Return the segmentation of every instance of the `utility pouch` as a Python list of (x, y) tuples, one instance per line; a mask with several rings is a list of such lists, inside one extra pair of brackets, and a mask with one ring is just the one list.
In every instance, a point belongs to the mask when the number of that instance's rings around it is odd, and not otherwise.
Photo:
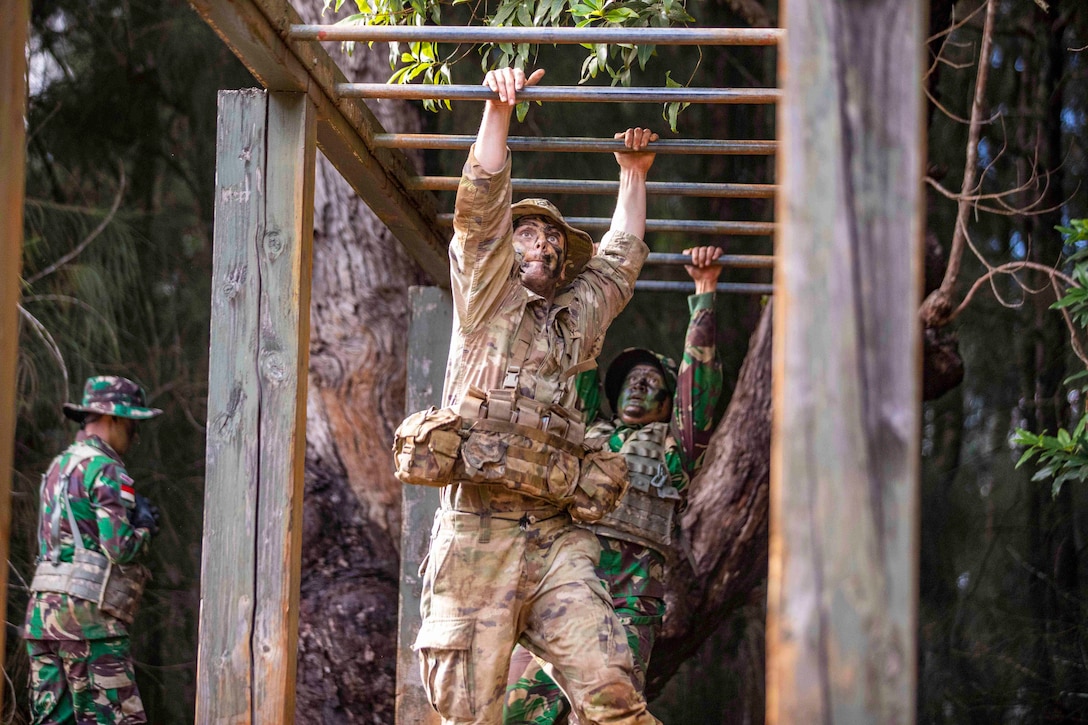
[(102, 612), (128, 623), (133, 621), (147, 582), (151, 577), (150, 571), (140, 564), (113, 565), (103, 553), (84, 548), (77, 548), (73, 553), (73, 561), (61, 563), (40, 562), (31, 585), (31, 590), (66, 594), (74, 598), (95, 603)]
[(533, 428), (501, 420), (481, 419), (467, 423), (458, 478), (482, 484), (497, 484), (520, 493), (538, 498), (558, 507), (567, 507), (578, 478), (581, 445), (576, 445), (558, 436)]
[(627, 463), (623, 454), (605, 450), (590, 450), (585, 453), (582, 459), (577, 484), (573, 491), (568, 509), (573, 520), (582, 523), (593, 523), (598, 521), (616, 508), (628, 488)]
[(396, 478), (404, 483), (440, 487), (450, 484), (454, 465), (458, 459), (462, 441), (461, 435), (462, 417), (448, 408), (437, 409), (433, 407), (411, 414), (396, 428), (393, 449)]

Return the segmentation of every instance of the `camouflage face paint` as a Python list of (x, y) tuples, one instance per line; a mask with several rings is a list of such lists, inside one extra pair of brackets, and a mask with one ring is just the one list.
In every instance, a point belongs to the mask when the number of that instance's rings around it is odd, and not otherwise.
[(518, 219), (513, 234), (513, 247), (521, 274), (522, 283), (531, 290), (540, 294), (540, 288), (554, 288), (560, 279), (565, 257), (565, 236), (563, 230), (542, 216), (526, 216)]
[(665, 380), (660, 371), (650, 365), (641, 364), (633, 367), (627, 375), (617, 401), (617, 415), (626, 425), (642, 425), (647, 423), (667, 420), (671, 411), (671, 399)]

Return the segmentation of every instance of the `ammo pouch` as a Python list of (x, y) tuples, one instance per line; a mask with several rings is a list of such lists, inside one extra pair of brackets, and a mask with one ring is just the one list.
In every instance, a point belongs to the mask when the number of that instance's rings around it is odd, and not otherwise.
[(462, 420), (458, 414), (447, 408), (437, 409), (433, 407), (414, 413), (406, 418), (396, 429), (393, 448), (396, 478), (403, 483), (441, 487), (450, 483), (454, 465), (458, 457), (462, 440), (461, 434)]
[(499, 485), (568, 510), (574, 520), (586, 523), (596, 521), (614, 508), (626, 489), (626, 463), (622, 454), (587, 449), (583, 444), (584, 426), (578, 415), (555, 405), (546, 405), (505, 388), (484, 392), (473, 388), (467, 393), (458, 414), (449, 409), (430, 409), (410, 415), (396, 430), (394, 448), (397, 478), (403, 482), (442, 487), (455, 480)]
[(30, 589), (35, 592), (54, 592), (68, 595), (78, 599), (95, 603), (101, 611), (127, 623), (133, 623), (146, 582), (151, 578), (150, 570), (139, 564), (113, 565), (103, 553), (84, 548), (77, 548), (73, 553), (73, 561), (57, 563), (47, 561), (39, 562)]

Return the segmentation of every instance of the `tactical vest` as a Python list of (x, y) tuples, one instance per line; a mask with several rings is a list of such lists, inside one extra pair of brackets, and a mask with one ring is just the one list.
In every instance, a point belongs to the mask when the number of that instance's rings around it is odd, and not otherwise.
[(665, 457), (665, 442), (669, 432), (669, 423), (656, 422), (645, 425), (631, 433), (623, 443), (619, 451), (625, 457), (629, 474), (629, 488), (616, 509), (589, 527), (598, 534), (645, 545), (667, 554), (672, 545), (676, 513), (682, 496), (672, 484)]
[[(31, 586), (31, 592), (54, 592), (95, 603), (102, 612), (128, 623), (133, 621), (146, 583), (151, 577), (149, 569), (139, 564), (115, 565), (103, 553), (85, 548), (70, 502), (69, 487), (71, 473), (85, 460), (105, 456), (102, 452), (84, 443), (77, 443), (68, 453), (68, 462), (59, 473), (50, 525), (45, 559), (38, 562)], [(61, 508), (65, 510), (72, 535), (75, 549), (71, 562), (59, 562)], [(49, 472), (42, 476), (40, 499), (44, 501)], [(39, 536), (41, 529), (41, 512), (39, 512)]]
[[(585, 428), (581, 413), (558, 405), (573, 375), (596, 364), (592, 359), (567, 369), (556, 384), (547, 386), (552, 402), (520, 394), (520, 388), (531, 387), (537, 397), (546, 394), (536, 382), (531, 386), (519, 384), (532, 342), (532, 332), (525, 313), (512, 342), (502, 388), (485, 391), (470, 386), (457, 411), (435, 408), (410, 415), (396, 430), (393, 449), (397, 478), (406, 483), (441, 486), (457, 481), (499, 485), (570, 511), (573, 519), (587, 523), (597, 521), (615, 506), (627, 487), (624, 456), (584, 445)], [(581, 339), (575, 339), (571, 357), (577, 359)]]

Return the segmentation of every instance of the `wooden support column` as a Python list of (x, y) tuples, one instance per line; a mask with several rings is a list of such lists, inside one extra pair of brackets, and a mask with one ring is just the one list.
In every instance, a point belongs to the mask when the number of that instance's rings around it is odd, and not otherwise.
[[(19, 334), (18, 310), (22, 253), (26, 150), (25, 119), (27, 94), (26, 77), (26, 44), (29, 22), (29, 0), (0, 0), (0, 16), (4, 21), (6, 39), (0, 48), (0, 169), (4, 170), (0, 175), (0, 611), (7, 611), (6, 597), (11, 516), (11, 480), (15, 426), (15, 376)], [(7, 687), (0, 687), (0, 712), (7, 712), (4, 697)], [(0, 653), (5, 651), (5, 628), (0, 626)]]
[[(420, 486), (404, 486), (402, 498), (401, 567), (399, 607), (398, 653), (396, 683), (396, 724), (401, 725), (437, 725), (441, 720), (430, 704), (422, 687), (418, 659), (412, 647), (421, 624), (420, 605), (422, 586), (419, 568), (429, 548), (429, 538), (434, 514), (439, 504), (439, 489)], [(411, 315), (408, 342), (408, 357), (406, 414), (432, 406), (441, 407), (445, 371), (454, 319), (451, 292), (435, 287), (412, 287), (410, 291)]]
[(778, 118), (779, 143), (774, 364), (774, 409), (767, 645), (768, 724), (850, 723), (909, 724), (915, 720), (920, 369), (919, 309), (922, 271), (924, 131), (922, 97), (924, 0), (784, 0), (781, 16), (787, 36), (780, 50), (779, 82), (784, 92)]
[(206, 479), (196, 723), (293, 723), (296, 667), (312, 243), (316, 113), (306, 94), (244, 90), (219, 93)]

